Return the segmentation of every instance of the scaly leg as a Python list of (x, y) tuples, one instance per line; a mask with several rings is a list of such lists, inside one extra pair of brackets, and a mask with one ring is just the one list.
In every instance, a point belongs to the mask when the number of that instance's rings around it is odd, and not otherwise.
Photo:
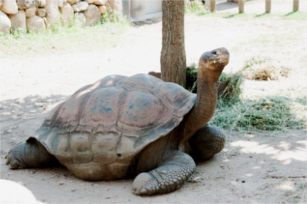
[(215, 154), (221, 152), (225, 145), (226, 141), (226, 134), (220, 129), (216, 127), (212, 126), (206, 125), (198, 131), (191, 137), (189, 141), (191, 148), (191, 154), (193, 158), (201, 160), (206, 160), (210, 158)]
[(194, 171), (196, 167), (194, 160), (187, 154), (177, 150), (173, 150), (168, 153), (160, 166), (154, 169), (149, 172), (142, 173), (138, 175), (135, 179), (133, 183), (132, 190), (134, 194), (140, 195), (144, 195), (161, 194), (171, 192), (181, 187), (184, 182), (191, 176)]
[(39, 167), (47, 165), (55, 161), (55, 157), (50, 154), (47, 151), (37, 140), (33, 139), (29, 139), (26, 143), (20, 144), (12, 148), (8, 153), (5, 158), (7, 159), (6, 163), (8, 166), (9, 164), (11, 169), (21, 169), (31, 167)]

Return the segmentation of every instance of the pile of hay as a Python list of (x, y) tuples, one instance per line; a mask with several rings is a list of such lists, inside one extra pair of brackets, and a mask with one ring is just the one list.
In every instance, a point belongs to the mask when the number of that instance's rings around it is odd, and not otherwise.
[(287, 67), (278, 62), (267, 57), (264, 57), (258, 56), (256, 57), (252, 57), (250, 60), (246, 61), (245, 65), (242, 72), (243, 76), (247, 79), (254, 80), (277, 80), (281, 78), (282, 77), (288, 77), (289, 72), (290, 68)]

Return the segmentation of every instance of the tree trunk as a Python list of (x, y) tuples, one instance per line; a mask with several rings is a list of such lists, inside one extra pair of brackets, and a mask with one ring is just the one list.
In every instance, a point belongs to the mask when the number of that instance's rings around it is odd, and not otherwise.
[(184, 0), (177, 0), (173, 1), (169, 0), (163, 0), (162, 3), (163, 16), (162, 19), (162, 43), (161, 60), (160, 58), (161, 66), (161, 74), (164, 81), (176, 83), (184, 87), (186, 83), (186, 60), (184, 38)]

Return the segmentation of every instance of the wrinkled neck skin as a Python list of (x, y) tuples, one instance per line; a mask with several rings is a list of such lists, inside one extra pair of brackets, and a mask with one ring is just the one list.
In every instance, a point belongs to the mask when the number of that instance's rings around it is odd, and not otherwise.
[(217, 81), (220, 74), (203, 65), (203, 69), (199, 70), (198, 76), (197, 87), (197, 93), (198, 91), (196, 102), (194, 108), (188, 114), (185, 118), (183, 122), (184, 122), (183, 140), (179, 143), (179, 150), (189, 153), (189, 148), (187, 143), (190, 138), (202, 127), (206, 125), (210, 120), (214, 114), (217, 103)]

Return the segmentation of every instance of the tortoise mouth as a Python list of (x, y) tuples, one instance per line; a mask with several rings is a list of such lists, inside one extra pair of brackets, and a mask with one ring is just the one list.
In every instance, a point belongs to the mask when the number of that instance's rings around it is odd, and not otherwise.
[(215, 60), (213, 61), (214, 65), (216, 63), (218, 63), (228, 62), (228, 59), (224, 58), (221, 58), (217, 60)]
[(225, 66), (228, 64), (229, 60), (229, 53), (227, 49), (225, 48), (219, 48), (211, 51), (206, 52), (201, 56), (200, 61), (201, 61), (208, 66), (213, 65), (215, 66), (220, 64)]
[(204, 60), (205, 62), (205, 67), (206, 67), (213, 70), (218, 69), (222, 68), (220, 67), (225, 67), (229, 62), (229, 58), (225, 57), (221, 57), (221, 58), (210, 59)]

